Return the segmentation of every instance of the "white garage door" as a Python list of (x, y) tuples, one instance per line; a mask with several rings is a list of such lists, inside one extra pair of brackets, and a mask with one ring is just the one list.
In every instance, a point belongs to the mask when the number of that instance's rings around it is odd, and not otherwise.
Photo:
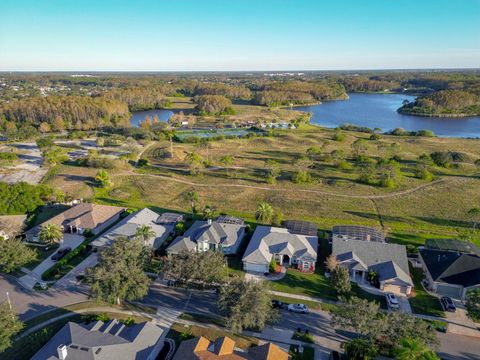
[(267, 266), (268, 265), (262, 264), (257, 264), (245, 263), (245, 271), (249, 271), (254, 272), (264, 273), (268, 271)]
[(446, 296), (458, 299), (461, 297), (461, 289), (460, 287), (445, 285), (439, 284), (437, 287), (437, 294), (441, 296)]

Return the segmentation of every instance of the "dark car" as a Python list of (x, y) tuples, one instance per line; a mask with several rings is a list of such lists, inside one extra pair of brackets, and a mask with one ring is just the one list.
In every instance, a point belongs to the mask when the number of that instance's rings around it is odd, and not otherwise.
[(272, 300), (272, 308), (282, 309), (281, 308), (283, 307), (284, 303), (278, 300)]
[(330, 359), (333, 360), (339, 360), (341, 359), (340, 354), (338, 351), (332, 351), (330, 355)]
[(67, 254), (71, 251), (71, 248), (69, 247), (58, 250), (54, 255), (53, 255), (51, 259), (55, 261), (59, 261), (60, 260)]
[(448, 297), (442, 297), (440, 300), (441, 305), (444, 311), (453, 312), (455, 312), (456, 311), (456, 307), (452, 299)]

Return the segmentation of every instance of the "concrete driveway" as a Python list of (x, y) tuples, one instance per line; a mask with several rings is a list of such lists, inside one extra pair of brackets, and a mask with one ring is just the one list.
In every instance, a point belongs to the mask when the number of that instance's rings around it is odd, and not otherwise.
[(412, 310), (408, 299), (406, 296), (396, 294), (398, 295), (396, 295), (399, 302), (399, 306), (401, 311), (410, 314), (412, 314)]
[[(63, 240), (59, 248), (60, 249), (64, 248), (69, 247), (73, 250), (79, 246), (84, 240), (84, 238), (82, 235), (72, 234), (63, 234)], [(41, 277), (42, 273), (54, 265), (57, 262), (51, 259), (56, 252), (46, 259), (36, 267), (31, 272), (36, 275)]]
[[(445, 312), (446, 316), (446, 319), (450, 321), (447, 332), (449, 333), (462, 335), (480, 338), (480, 331), (478, 329), (480, 328), (480, 324), (476, 324), (468, 317), (466, 308), (460, 301), (454, 301), (457, 308), (456, 312)], [(480, 343), (480, 339), (478, 340)], [(480, 359), (480, 353), (479, 356)]]

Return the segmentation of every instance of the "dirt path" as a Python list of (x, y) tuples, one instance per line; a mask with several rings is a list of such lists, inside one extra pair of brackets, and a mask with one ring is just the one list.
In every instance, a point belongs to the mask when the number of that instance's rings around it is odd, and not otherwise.
[(451, 182), (454, 177), (444, 178), (409, 189), (392, 193), (380, 195), (354, 195), (328, 192), (319, 190), (303, 189), (290, 189), (274, 188), (266, 186), (259, 186), (243, 184), (203, 184), (177, 178), (175, 178), (157, 174), (142, 174), (131, 172), (118, 173), (117, 176), (138, 176), (153, 177), (165, 180), (180, 183), (191, 186), (209, 188), (242, 188), (281, 192), (292, 192), (290, 191), (316, 194), (337, 197), (363, 199), (381, 199), (407, 195), (427, 188), (435, 187), (441, 184)]

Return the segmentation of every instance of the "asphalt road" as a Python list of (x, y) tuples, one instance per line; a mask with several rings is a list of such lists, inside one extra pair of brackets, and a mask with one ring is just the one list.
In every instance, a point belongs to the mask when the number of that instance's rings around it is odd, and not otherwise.
[[(12, 307), (19, 315), (21, 320), (25, 321), (53, 309), (88, 300), (88, 289), (75, 285), (59, 290), (53, 289), (43, 292), (27, 291), (8, 276), (0, 274), (0, 302), (6, 301), (6, 292), (9, 292)], [(194, 312), (208, 315), (217, 314), (218, 310), (216, 304), (217, 297), (216, 293), (211, 291), (187, 290), (167, 287), (155, 282), (151, 287), (148, 294), (140, 302), (145, 304), (185, 312)], [(281, 318), (278, 327), (294, 330), (298, 328), (307, 329), (314, 336), (317, 343), (330, 349), (337, 349), (340, 343), (353, 335), (333, 329), (330, 324), (330, 314), (319, 311), (312, 311), (308, 314), (297, 314), (281, 310)], [(442, 359), (451, 360), (480, 360), (480, 339), (471, 337), (452, 334), (438, 334), (441, 345), (438, 352)]]

